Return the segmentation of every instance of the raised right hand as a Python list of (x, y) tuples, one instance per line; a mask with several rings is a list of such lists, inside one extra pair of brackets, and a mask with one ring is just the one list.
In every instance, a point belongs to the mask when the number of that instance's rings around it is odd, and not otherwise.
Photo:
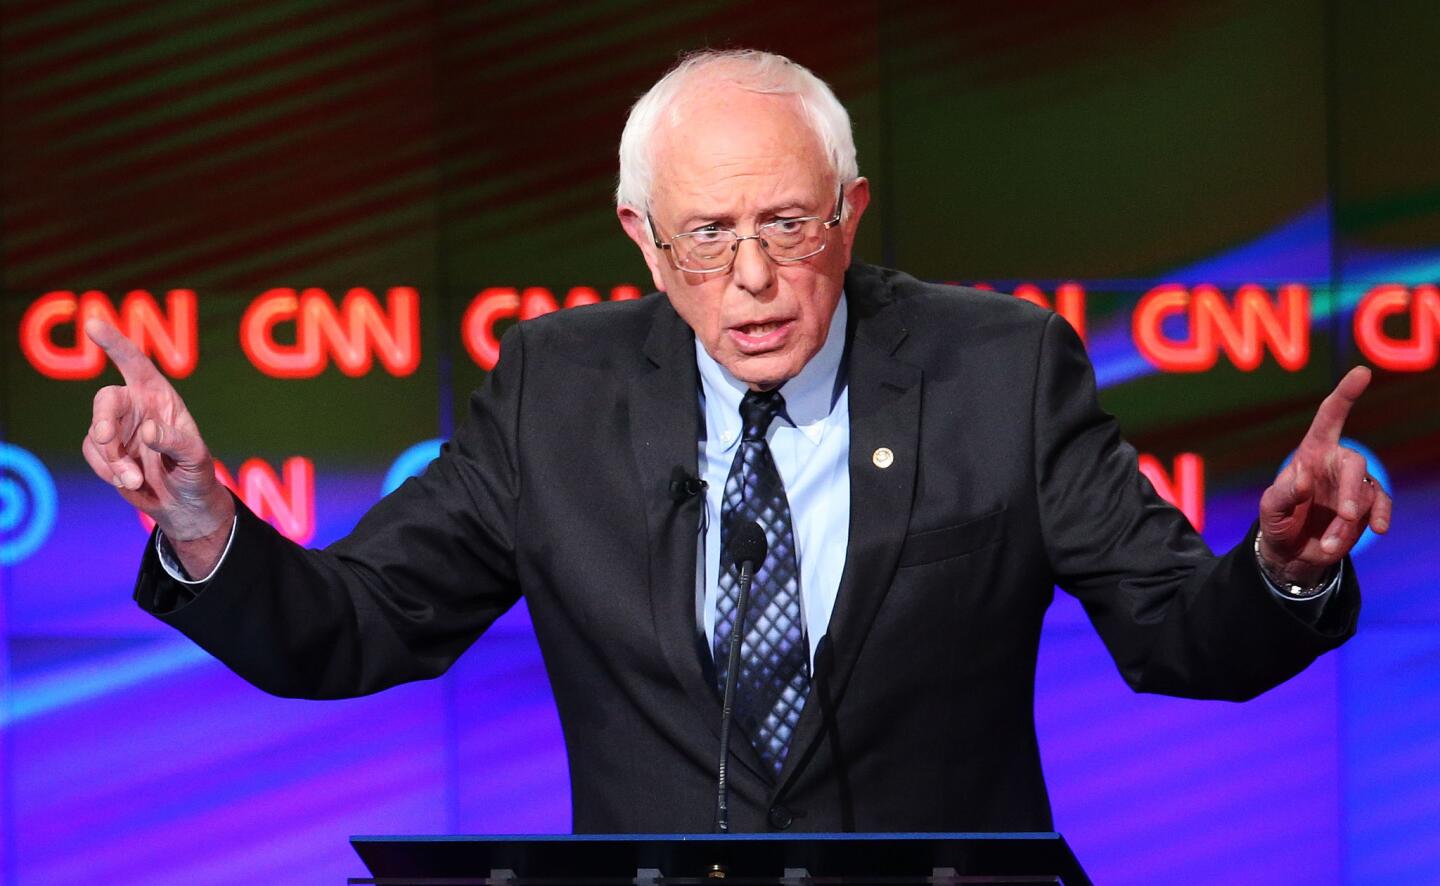
[[(218, 538), (227, 539), (235, 511), (229, 492), (216, 480), (213, 461), (183, 400), (154, 364), (112, 325), (98, 318), (85, 323), (85, 334), (101, 348), (122, 373), (124, 385), (104, 387), (95, 395), (92, 420), (81, 450), (97, 476), (116, 487), (125, 500), (152, 518), (171, 543), (203, 543)], [(178, 545), (177, 552), (192, 574), (210, 557), (192, 558)]]

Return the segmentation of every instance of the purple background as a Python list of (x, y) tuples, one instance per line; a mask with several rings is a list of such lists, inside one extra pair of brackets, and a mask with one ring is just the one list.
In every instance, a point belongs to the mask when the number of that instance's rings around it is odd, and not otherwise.
[[(1350, 335), (1353, 308), (1372, 284), (1440, 282), (1440, 88), (1431, 68), (1440, 22), (1432, 4), (1126, 2), (1006, 4), (528, 4), (524, 11), (466, 3), (254, 0), (210, 7), (143, 2), (59, 4), (9, 0), (0, 23), (0, 442), (39, 456), (54, 483), (57, 520), (38, 550), (0, 564), (0, 881), (7, 883), (338, 882), (363, 870), (345, 840), (352, 833), (557, 833), (570, 829), (568, 782), (558, 720), (523, 605), (505, 617), (443, 678), (352, 701), (308, 702), (267, 697), (133, 606), (129, 595), (145, 535), (132, 511), (90, 473), (77, 451), (94, 390), (116, 374), (71, 383), (44, 378), (18, 352), (19, 317), (46, 291), (193, 288), (200, 294), (200, 367), (178, 384), (226, 464), (303, 455), (316, 461), (316, 546), (341, 537), (378, 495), (391, 462), (410, 445), (445, 433), (482, 375), (456, 334), (464, 307), (485, 286), (643, 286), (648, 276), (606, 208), (623, 111), (683, 47), (732, 44), (771, 47), (813, 67), (847, 102), (877, 198), (862, 228), (859, 255), (933, 279), (1086, 286), (1089, 345), (1107, 404), (1139, 447), (1168, 466), (1180, 451), (1206, 459), (1206, 538), (1219, 550), (1240, 540), (1264, 488), (1334, 381), (1362, 357)], [(1060, 593), (1048, 616), (1037, 679), (1037, 721), (1058, 826), (1099, 883), (1440, 883), (1440, 603), (1433, 591), (1440, 517), (1440, 368), (1380, 372), (1346, 432), (1378, 455), (1397, 495), (1394, 530), (1356, 556), (1365, 596), (1360, 635), (1289, 683), (1245, 705), (1137, 696), (1127, 689), (1077, 603)], [(415, 375), (282, 381), (262, 376), (242, 355), (234, 332), (248, 302), (271, 286), (416, 287), (422, 292), (423, 360)], [(1291, 374), (1267, 357), (1258, 372), (1159, 373), (1130, 342), (1130, 310), (1158, 282), (1310, 286), (1314, 297), (1311, 363)], [(35, 519), (33, 490), (0, 463), (0, 544)]]

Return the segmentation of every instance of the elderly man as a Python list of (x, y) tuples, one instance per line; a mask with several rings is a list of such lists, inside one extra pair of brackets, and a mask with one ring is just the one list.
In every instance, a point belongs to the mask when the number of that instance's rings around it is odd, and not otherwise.
[[(336, 698), (442, 673), (492, 621), (524, 594), (549, 671), (568, 746), (577, 831), (709, 831), (729, 641), (738, 632), (736, 741), (730, 747), (731, 818), (735, 830), (1035, 830), (1051, 826), (1033, 724), (1033, 679), (1040, 625), (1056, 583), (1081, 600), (1127, 680), (1138, 690), (1239, 700), (1283, 681), (1354, 632), (1359, 590), (1345, 555), (1366, 525), (1385, 532), (1391, 504), (1339, 439), (1344, 418), (1369, 378), (1357, 369), (1324, 402), (1296, 457), (1262, 498), (1256, 528), (1217, 559), (1176, 511), (1158, 499), (1097, 400), (1084, 350), (1064, 320), (1017, 300), (921, 283), (900, 273), (851, 263), (853, 238), (868, 203), (844, 109), (820, 80), (782, 57), (749, 51), (691, 55), (634, 106), (622, 140), (618, 216), (664, 295), (560, 313), (518, 325), (506, 337), (501, 359), (442, 457), (365, 515), (352, 534), (323, 551), (303, 552), (236, 503), (214, 480), (211, 459), (181, 398), (131, 345), (103, 323), (86, 329), (122, 369), (127, 384), (100, 391), (84, 451), (95, 471), (159, 524), (141, 569), (136, 600), (262, 688), (283, 695)], [(737, 584), (730, 537), (754, 521), (769, 541), (756, 573), (750, 619), (736, 625)]]

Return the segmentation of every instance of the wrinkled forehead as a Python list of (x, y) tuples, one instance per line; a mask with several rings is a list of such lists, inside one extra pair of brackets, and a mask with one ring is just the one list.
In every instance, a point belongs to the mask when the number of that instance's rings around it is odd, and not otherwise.
[(715, 197), (748, 188), (758, 200), (782, 191), (812, 190), (821, 195), (833, 192), (835, 176), (820, 138), (806, 114), (801, 98), (796, 94), (758, 92), (730, 82), (710, 79), (696, 83), (680, 93), (666, 110), (652, 142), (654, 177), (654, 199), (658, 204), (671, 198)]

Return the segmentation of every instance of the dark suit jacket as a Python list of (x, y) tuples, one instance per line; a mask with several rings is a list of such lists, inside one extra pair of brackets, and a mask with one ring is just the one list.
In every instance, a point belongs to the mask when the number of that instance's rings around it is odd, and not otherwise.
[[(1138, 474), (1134, 452), (1099, 406), (1084, 349), (1063, 319), (1009, 297), (924, 284), (897, 272), (856, 265), (848, 274), (852, 505), (848, 550), (834, 616), (818, 650), (814, 688), (778, 783), (771, 784), (745, 741), (733, 742), (731, 816), (735, 830), (983, 831), (1049, 829), (1051, 821), (1033, 725), (1034, 670), (1042, 619), (1057, 582), (1080, 599), (1126, 679), (1138, 691), (1243, 699), (1285, 680), (1353, 632), (1359, 602), (1352, 570), (1318, 628), (1299, 621), (1262, 583), (1247, 540), (1219, 559)], [(577, 832), (703, 832), (711, 829), (720, 703), (703, 675), (695, 616), (698, 498), (677, 501), (669, 489), (677, 468), (695, 475), (701, 420), (692, 334), (662, 295), (640, 300), (561, 312), (518, 325), (506, 337), (503, 355), (441, 459), (367, 513), (352, 535), (321, 552), (303, 552), (242, 508), (233, 548), (214, 579), (191, 600), (147, 552), (136, 599), (258, 686), (275, 694), (323, 698), (361, 694), (442, 673), (523, 591), (555, 691), (568, 749)], [(871, 454), (882, 445), (894, 451), (893, 465), (879, 469)]]

